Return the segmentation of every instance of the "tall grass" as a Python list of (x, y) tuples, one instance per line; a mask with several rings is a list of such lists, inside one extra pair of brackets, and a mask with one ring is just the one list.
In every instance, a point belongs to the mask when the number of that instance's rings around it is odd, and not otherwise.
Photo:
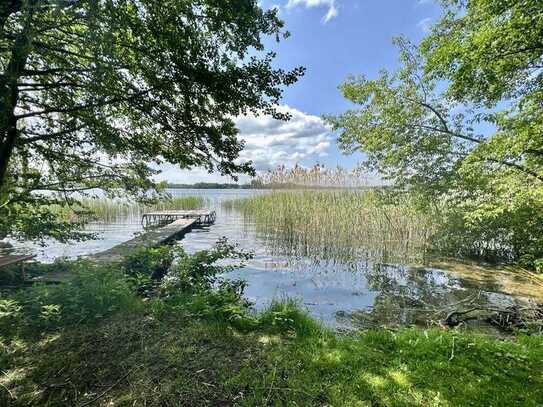
[(305, 168), (301, 166), (297, 165), (291, 168), (284, 166), (279, 166), (267, 172), (259, 174), (251, 183), (255, 186), (270, 188), (298, 188), (303, 187), (320, 188), (355, 187), (359, 188), (363, 187), (367, 187), (370, 183), (371, 176), (358, 168), (351, 170), (347, 170), (341, 167), (327, 168), (319, 164), (317, 164), (309, 168)]
[(153, 204), (144, 204), (132, 201), (103, 198), (87, 198), (80, 200), (77, 204), (72, 207), (58, 207), (54, 209), (70, 219), (75, 219), (83, 217), (88, 220), (104, 222), (114, 222), (122, 219), (140, 217), (142, 213), (151, 211), (170, 210), (191, 210), (203, 208), (207, 201), (202, 197), (196, 196), (185, 196), (181, 197), (170, 197), (160, 200)]
[(434, 226), (431, 219), (417, 210), (407, 197), (400, 198), (393, 203), (387, 203), (374, 191), (346, 190), (310, 190), (276, 191), (266, 194), (224, 202), (225, 208), (241, 211), (247, 221), (255, 222), (258, 234), (278, 253), (292, 255), (301, 255), (318, 258), (362, 256), (379, 259), (383, 261), (402, 260), (420, 261), (424, 258)]

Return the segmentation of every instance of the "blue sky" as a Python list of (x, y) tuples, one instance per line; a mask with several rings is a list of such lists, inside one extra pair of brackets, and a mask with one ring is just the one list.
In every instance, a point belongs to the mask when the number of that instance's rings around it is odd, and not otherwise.
[[(241, 137), (246, 140), (247, 146), (241, 159), (254, 161), (257, 169), (263, 171), (279, 164), (293, 165), (297, 163), (308, 166), (318, 162), (330, 166), (352, 167), (363, 157), (342, 155), (335, 146), (335, 136), (326, 127), (320, 118), (323, 114), (339, 113), (350, 107), (338, 91), (338, 85), (350, 74), (363, 74), (371, 78), (382, 68), (393, 69), (397, 62), (397, 50), (392, 43), (393, 36), (404, 35), (416, 43), (423, 37), (428, 26), (440, 16), (440, 8), (436, 0), (261, 0), (261, 6), (265, 8), (278, 7), (280, 15), (292, 36), (278, 44), (271, 40), (267, 41), (268, 48), (277, 52), (276, 66), (287, 69), (302, 65), (306, 67), (307, 73), (299, 82), (285, 90), (283, 102), (285, 110), (294, 115), (290, 123), (279, 123), (267, 117), (252, 117), (238, 118), (237, 122)], [(172, 167), (165, 167), (161, 179), (180, 182), (211, 181), (229, 181), (214, 174), (206, 174), (203, 170), (181, 171)]]

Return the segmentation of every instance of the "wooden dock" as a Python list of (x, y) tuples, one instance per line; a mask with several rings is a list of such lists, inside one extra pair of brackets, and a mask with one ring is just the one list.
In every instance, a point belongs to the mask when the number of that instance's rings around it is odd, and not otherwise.
[(142, 247), (149, 247), (158, 246), (172, 241), (178, 239), (191, 230), (194, 226), (198, 224), (196, 218), (186, 219), (178, 219), (164, 226), (156, 228), (146, 231), (132, 239), (122, 243), (102, 252), (88, 256), (89, 259), (100, 261), (116, 261), (121, 259), (135, 249)]
[(214, 223), (216, 218), (216, 214), (215, 211), (205, 210), (167, 210), (165, 211), (160, 211), (145, 213), (142, 216), (142, 223), (144, 227), (150, 227), (168, 224), (180, 219), (194, 219), (196, 225), (202, 226), (203, 225), (210, 225)]
[(37, 256), (33, 255), (0, 255), (0, 267), (6, 266), (14, 264), (21, 263), (30, 260)]
[[(157, 212), (147, 213), (143, 215), (142, 222), (146, 227), (157, 226), (146, 230), (132, 239), (117, 245), (105, 251), (98, 253), (89, 255), (84, 257), (97, 262), (113, 262), (121, 260), (132, 251), (140, 247), (155, 247), (181, 238), (195, 226), (209, 225), (215, 222), (216, 216), (215, 211), (163, 211)], [(70, 273), (61, 272), (57, 273), (49, 273), (45, 275), (33, 278), (25, 283), (31, 284), (35, 282), (50, 283), (58, 283), (69, 280), (71, 277)], [(35, 256), (2, 256), (0, 259), (0, 266), (28, 260)]]
[(152, 247), (167, 243), (180, 238), (196, 226), (202, 226), (209, 225), (215, 222), (216, 216), (215, 211), (205, 210), (170, 210), (166, 211), (149, 212), (142, 215), (142, 223), (146, 229), (143, 233), (132, 239), (111, 248), (103, 252), (89, 256), (90, 259), (101, 261), (114, 261), (119, 260), (133, 250), (139, 247)]

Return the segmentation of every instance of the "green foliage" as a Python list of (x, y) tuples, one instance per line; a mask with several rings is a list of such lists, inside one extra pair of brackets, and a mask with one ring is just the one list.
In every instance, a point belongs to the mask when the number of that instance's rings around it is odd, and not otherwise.
[(250, 304), (243, 298), (244, 282), (224, 279), (223, 275), (234, 268), (243, 266), (243, 262), (251, 255), (222, 239), (211, 249), (197, 252), (193, 255), (186, 254), (180, 246), (169, 245), (152, 248), (138, 248), (118, 264), (97, 264), (87, 261), (58, 262), (51, 264), (33, 264), (28, 271), (33, 275), (46, 275), (50, 271), (67, 274), (67, 281), (56, 285), (39, 284), (16, 291), (0, 302), (0, 334), (11, 337), (55, 329), (76, 324), (90, 324), (117, 313), (121, 310), (126, 313), (141, 306), (142, 297), (147, 300), (155, 315), (162, 315), (176, 310), (195, 317), (234, 322), (240, 319), (249, 318), (248, 308)]
[(441, 231), (435, 236), (438, 247), (453, 253), (506, 260), (515, 260), (534, 268), (543, 256), (542, 235), (543, 174), (543, 112), (540, 100), (543, 93), (540, 62), (543, 55), (540, 34), (543, 21), (543, 10), (540, 2), (522, 1), (517, 2), (482, 0), (467, 1), (445, 0), (443, 16), (418, 49), (403, 38), (395, 40), (400, 49), (400, 68), (393, 72), (382, 71), (375, 80), (362, 76), (349, 78), (340, 88), (346, 98), (358, 107), (327, 120), (340, 132), (339, 145), (346, 152), (361, 150), (367, 154), (366, 166), (382, 174), (402, 189), (409, 189), (433, 213), (436, 208), (442, 220)]
[[(40, 237), (51, 230), (53, 237), (62, 236), (64, 222), (53, 228), (51, 216), (42, 220), (43, 226), (29, 220), (33, 211), (44, 212), (50, 203), (73, 204), (73, 195), (99, 188), (112, 196), (127, 195), (143, 199), (165, 187), (153, 181), (157, 164), (168, 163), (181, 168), (203, 167), (225, 174), (253, 173), (252, 163), (236, 161), (243, 146), (232, 118), (245, 112), (268, 113), (279, 119), (289, 119), (276, 109), (285, 87), (295, 83), (305, 70), (300, 67), (287, 71), (274, 67), (275, 54), (266, 50), (265, 39), (273, 36), (278, 41), (289, 36), (275, 9), (265, 11), (253, 0), (231, 2), (206, 0), (158, 2), (154, 0), (76, 1), (16, 0), (2, 3), (0, 14), (0, 219), (9, 221), (0, 223), (0, 236), (10, 233), (19, 233), (29, 238)], [(24, 220), (24, 228), (17, 228), (19, 216)]]
[(70, 263), (69, 267), (72, 277), (68, 282), (55, 285), (36, 285), (14, 292), (13, 297), (2, 301), (2, 307), (4, 311), (0, 316), (0, 326), (5, 327), (0, 333), (6, 337), (15, 337), (20, 334), (25, 335), (80, 324), (90, 324), (114, 314), (120, 311), (129, 312), (139, 306), (137, 298), (129, 281), (115, 267), (103, 266), (98, 266), (89, 262), (81, 261)]
[(300, 304), (296, 301), (291, 299), (286, 299), (281, 301), (274, 300), (262, 313), (258, 314), (258, 322), (259, 330), (273, 334), (279, 334), (302, 337), (318, 336), (319, 334), (324, 332), (324, 328), (315, 320), (309, 316), (300, 308)]
[(540, 34), (543, 29), (543, 6), (540, 2), (527, 0), (509, 1), (476, 0), (472, 1), (445, 0), (441, 2), (445, 8), (444, 16), (434, 28), (432, 32), (423, 42), (422, 46), (427, 58), (426, 71), (436, 76), (451, 81), (448, 91), (455, 99), (479, 102), (489, 105), (493, 105), (505, 99), (530, 98), (535, 97), (541, 90), (540, 78), (537, 73), (540, 64), (543, 47)]
[[(47, 238), (53, 238), (63, 242), (71, 240), (81, 240), (91, 238), (95, 235), (91, 233), (81, 231), (83, 223), (72, 219), (68, 219), (51, 210), (51, 205), (55, 205), (56, 201), (47, 199), (40, 202), (37, 198), (32, 202), (16, 202), (3, 205), (6, 201), (1, 201), (0, 206), (0, 237), (10, 236), (15, 239), (22, 240), (30, 237), (35, 240), (42, 241)], [(3, 195), (0, 192), (0, 201)]]
[(436, 247), (449, 253), (463, 256), (476, 257), (494, 261), (499, 260), (516, 261), (525, 267), (536, 268), (537, 260), (543, 257), (543, 188), (526, 188), (524, 180), (509, 176), (495, 180), (489, 180), (489, 187), (454, 197), (445, 197), (440, 214), (442, 224), (434, 238)]
[[(179, 293), (190, 293), (210, 291), (219, 280), (219, 275), (223, 274), (229, 271), (243, 266), (243, 261), (250, 258), (252, 254), (238, 249), (237, 246), (229, 243), (226, 238), (221, 238), (212, 249), (199, 251), (192, 255), (186, 255), (182, 251), (175, 264), (163, 281), (160, 288), (163, 296), (167, 297)], [(239, 260), (237, 263), (219, 263), (224, 259)]]
[(22, 307), (17, 300), (9, 298), (5, 299), (0, 299), (0, 331), (4, 332), (8, 329), (13, 327), (17, 325), (22, 317)]
[(225, 279), (223, 275), (233, 269), (243, 267), (245, 261), (251, 257), (251, 253), (240, 250), (236, 246), (229, 243), (225, 238), (221, 238), (212, 249), (199, 251), (192, 255), (188, 255), (181, 251), (177, 252), (177, 256), (174, 263), (158, 287), (157, 293), (158, 297), (153, 301), (152, 306), (158, 316), (175, 309), (179, 312), (183, 312), (195, 318), (200, 318), (226, 322), (239, 327), (251, 327), (254, 322), (248, 311), (250, 303), (242, 297), (246, 285), (244, 281)]
[(148, 248), (146, 247), (139, 247), (135, 249), (124, 258), (122, 264), (122, 268), (127, 275), (133, 277), (144, 275), (156, 280), (161, 280), (171, 267), (177, 253), (182, 253), (182, 248), (178, 246), (173, 246), (166, 245), (162, 246)]

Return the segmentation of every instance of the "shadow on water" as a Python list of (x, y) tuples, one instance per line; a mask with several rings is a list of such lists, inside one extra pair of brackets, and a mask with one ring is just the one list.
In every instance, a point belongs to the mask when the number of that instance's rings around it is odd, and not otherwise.
[[(331, 229), (310, 236), (305, 232), (285, 230), (275, 225), (259, 225), (252, 219), (241, 212), (223, 205), (225, 201), (267, 193), (267, 191), (243, 190), (171, 190), (174, 196), (203, 196), (210, 208), (217, 210), (217, 219), (214, 225), (193, 230), (180, 242), (188, 253), (208, 248), (220, 238), (224, 236), (244, 249), (254, 252), (254, 256), (243, 269), (234, 270), (225, 277), (247, 280), (246, 297), (255, 304), (255, 309), (261, 309), (277, 298), (296, 298), (312, 314), (331, 326), (348, 328), (354, 326), (371, 327), (381, 325), (395, 326), (416, 324), (426, 326), (436, 323), (456, 304), (465, 304), (468, 299), (471, 305), (496, 307), (519, 306), (535, 302), (543, 303), (543, 290), (524, 277), (510, 272), (454, 262), (436, 262), (424, 267), (414, 267), (409, 264), (429, 264), (421, 261), (424, 256), (416, 253), (415, 247), (400, 241), (361, 246), (356, 244), (354, 239), (336, 238)], [(97, 232), (100, 239), (71, 244), (48, 242), (47, 247), (17, 245), (16, 250), (35, 252), (41, 261), (51, 261), (59, 257), (75, 257), (102, 251), (131, 238), (142, 230), (139, 213), (112, 223), (90, 224), (90, 230)]]

